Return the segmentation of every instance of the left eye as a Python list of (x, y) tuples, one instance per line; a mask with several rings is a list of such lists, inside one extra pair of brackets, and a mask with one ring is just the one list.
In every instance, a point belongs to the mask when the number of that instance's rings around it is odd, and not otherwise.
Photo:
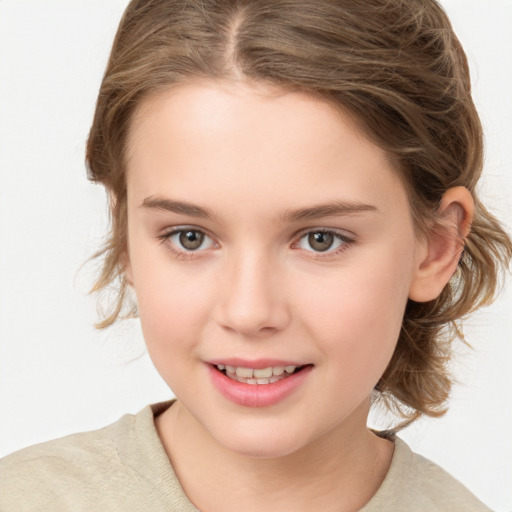
[(169, 242), (180, 250), (187, 252), (192, 252), (210, 248), (214, 246), (213, 240), (201, 231), (192, 229), (181, 229), (183, 230), (178, 230), (171, 233), (166, 237), (169, 241)]
[(322, 253), (334, 251), (348, 242), (349, 241), (340, 234), (330, 231), (312, 231), (302, 236), (297, 245), (302, 249), (310, 251)]

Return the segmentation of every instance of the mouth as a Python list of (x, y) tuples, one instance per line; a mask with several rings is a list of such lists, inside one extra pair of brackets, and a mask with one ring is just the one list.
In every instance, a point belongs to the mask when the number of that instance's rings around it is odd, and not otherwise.
[(310, 379), (314, 365), (296, 363), (291, 361), (263, 360), (245, 361), (234, 358), (230, 360), (209, 361), (208, 365), (213, 386), (226, 398), (233, 403), (246, 407), (255, 407), (259, 408), (277, 405), (303, 388)]
[(254, 385), (266, 385), (275, 383), (282, 380), (286, 379), (312, 365), (302, 365), (296, 366), (292, 365), (286, 366), (269, 366), (265, 368), (251, 368), (239, 366), (235, 366), (220, 364), (216, 364), (212, 367), (227, 377), (231, 380), (245, 384)]

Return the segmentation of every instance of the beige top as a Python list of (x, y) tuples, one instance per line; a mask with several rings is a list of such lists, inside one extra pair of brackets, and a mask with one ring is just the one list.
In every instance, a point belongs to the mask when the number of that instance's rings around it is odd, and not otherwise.
[[(115, 423), (98, 431), (76, 434), (25, 449), (8, 456), (0, 461), (0, 512), (80, 512), (103, 511), (198, 512), (184, 492), (175, 474), (155, 429), (154, 417), (169, 407), (169, 402), (146, 407), (136, 415), (126, 415)], [(461, 484), (438, 466), (419, 455), (413, 453), (404, 442), (396, 437), (394, 454), (389, 472), (377, 493), (360, 512), (487, 512), (491, 511)]]

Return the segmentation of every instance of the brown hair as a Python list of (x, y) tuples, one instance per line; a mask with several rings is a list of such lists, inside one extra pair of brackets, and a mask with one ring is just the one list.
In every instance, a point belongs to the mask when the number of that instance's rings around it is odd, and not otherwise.
[(117, 282), (118, 294), (114, 307), (98, 326), (107, 327), (120, 316), (128, 287), (123, 274), (123, 262), (127, 249), (125, 162), (126, 139), (134, 112), (144, 97), (196, 77), (256, 80), (317, 95), (353, 114), (368, 137), (391, 155), (409, 191), (411, 208), (419, 233), (425, 233), (435, 220), (437, 207), (445, 190), (462, 185), (471, 191), (477, 210), (457, 272), (438, 298), (426, 303), (408, 302), (395, 354), (376, 388), (378, 398), (409, 421), (423, 413), (437, 417), (444, 412), (451, 384), (446, 366), (450, 358), (453, 335), (458, 334), (457, 321), (480, 306), (491, 303), (497, 290), (500, 267), (507, 265), (512, 255), (512, 243), (498, 222), (478, 200), (475, 189), (483, 164), (482, 129), (471, 96), (467, 59), (444, 11), (435, 0), (180, 0), (133, 0), (125, 11), (117, 33), (99, 95), (87, 147), (87, 159), (91, 180), (104, 184), (111, 194), (112, 225), (109, 240), (97, 256), (104, 257), (103, 269), (93, 290), (100, 291)]

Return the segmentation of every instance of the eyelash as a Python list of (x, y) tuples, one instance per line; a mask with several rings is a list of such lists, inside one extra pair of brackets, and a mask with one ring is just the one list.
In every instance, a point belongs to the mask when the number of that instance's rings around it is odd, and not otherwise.
[[(325, 252), (312, 250), (308, 251), (314, 259), (326, 258), (336, 256), (348, 250), (355, 242), (355, 240), (336, 230), (325, 228), (314, 228), (305, 230), (298, 234), (294, 243), (290, 246), (294, 249), (300, 248), (298, 244), (307, 236), (319, 233), (331, 235), (340, 243), (339, 247), (334, 250), (328, 249)], [(181, 234), (188, 231), (198, 233), (211, 240), (213, 244), (218, 245), (211, 236), (207, 234), (204, 230), (191, 226), (180, 226), (158, 236), (162, 244), (165, 244), (168, 249), (180, 260), (193, 258), (203, 250), (181, 250), (176, 247), (176, 244), (169, 242), (173, 236)]]
[(176, 245), (171, 242), (171, 238), (176, 235), (187, 232), (201, 233), (205, 238), (211, 239), (213, 243), (217, 245), (213, 240), (214, 239), (203, 230), (192, 226), (180, 226), (158, 236), (162, 244), (175, 255), (176, 258), (180, 260), (189, 259), (196, 257), (197, 253), (202, 252), (199, 250), (187, 250), (185, 249), (181, 250), (176, 247)]
[(298, 236), (297, 241), (292, 244), (291, 248), (298, 248), (301, 240), (310, 235), (319, 233), (333, 236), (340, 244), (336, 249), (332, 250), (330, 248), (323, 252), (321, 251), (309, 251), (314, 259), (328, 258), (337, 256), (349, 249), (354, 243), (356, 241), (345, 234), (333, 229), (325, 228), (315, 228), (302, 231)]

